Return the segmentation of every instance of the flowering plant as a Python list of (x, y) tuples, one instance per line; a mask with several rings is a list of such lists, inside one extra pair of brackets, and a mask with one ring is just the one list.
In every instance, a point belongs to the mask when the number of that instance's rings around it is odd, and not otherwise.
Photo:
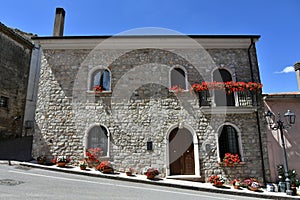
[(97, 85), (93, 87), (93, 90), (96, 92), (102, 92), (102, 87), (99, 85)]
[(155, 168), (151, 167), (145, 167), (142, 172), (142, 173), (148, 177), (150, 176), (154, 176), (153, 177), (160, 174), (159, 170)]
[(44, 164), (46, 161), (46, 156), (38, 156), (37, 159), (38, 164)]
[(182, 92), (185, 90), (179, 86), (175, 85), (177, 86), (173, 86), (169, 89), (172, 91), (177, 92), (175, 93)]
[(111, 162), (107, 161), (102, 161), (96, 168), (96, 170), (98, 170), (102, 172), (106, 170), (113, 170), (113, 166), (112, 166)]
[(251, 188), (257, 189), (261, 187), (261, 185), (259, 181), (257, 179), (253, 178), (250, 178), (246, 179), (241, 182), (241, 185), (246, 187)]
[(240, 184), (240, 179), (233, 179), (231, 182), (232, 185), (235, 186), (239, 186)]
[(224, 90), (228, 93), (230, 93), (238, 91), (259, 91), (262, 87), (263, 86), (261, 83), (253, 82), (247, 82), (249, 83), (243, 82), (238, 82), (231, 81), (227, 82), (208, 82), (196, 83), (191, 86), (191, 90), (192, 90), (197, 93), (198, 92), (210, 90)]
[(126, 174), (127, 172), (130, 173), (134, 173), (134, 169), (130, 167), (126, 167), (124, 171), (125, 171)]
[(211, 175), (209, 179), (209, 182), (213, 184), (214, 185), (220, 185), (224, 184), (226, 180), (225, 177), (224, 177), (221, 175)]
[(240, 158), (238, 154), (226, 153), (225, 154), (225, 155), (223, 159), (222, 158), (222, 163), (218, 163), (221, 165), (228, 166), (233, 166), (240, 163), (240, 161), (241, 163)]
[(127, 175), (131, 176), (134, 172), (134, 169), (130, 167), (126, 167), (124, 171), (125, 171), (126, 175)]
[(90, 148), (87, 150), (86, 151), (86, 161), (89, 163), (94, 163), (98, 164), (100, 163), (98, 159), (101, 155), (102, 157), (103, 152), (101, 148), (99, 147), (95, 148)]
[(55, 157), (52, 161), (52, 163), (60, 163), (61, 162), (68, 163), (72, 160), (67, 156), (59, 156)]
[(80, 160), (79, 165), (80, 167), (85, 168), (87, 167), (87, 164), (85, 160), (81, 161)]

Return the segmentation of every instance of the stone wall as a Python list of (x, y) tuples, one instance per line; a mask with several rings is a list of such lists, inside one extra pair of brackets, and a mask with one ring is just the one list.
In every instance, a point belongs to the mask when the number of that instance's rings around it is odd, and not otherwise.
[[(92, 54), (87, 50), (43, 50), (37, 109), (36, 114), (36, 125), (33, 150), (34, 157), (46, 155), (50, 158), (57, 155), (69, 155), (75, 164), (84, 156), (86, 138), (88, 130), (95, 125), (101, 125), (107, 128), (110, 136), (109, 159), (115, 163), (116, 169), (130, 166), (139, 171), (144, 167), (150, 165), (158, 167), (164, 174), (166, 167), (167, 138), (171, 127), (177, 127), (180, 120), (184, 120), (184, 126), (193, 129), (199, 141), (199, 150), (200, 170), (203, 180), (208, 178), (212, 173), (219, 172), (231, 177), (235, 176), (244, 177), (253, 176), (262, 179), (263, 174), (261, 165), (259, 133), (255, 109), (251, 112), (231, 114), (222, 113), (214, 114), (205, 112), (199, 107), (197, 97), (188, 92), (174, 93), (169, 91), (169, 71), (171, 66), (183, 66), (187, 72), (188, 80), (190, 84), (204, 80), (211, 81), (212, 71), (217, 67), (225, 67), (232, 72), (236, 81), (251, 81), (251, 74), (247, 49), (217, 49), (207, 50), (211, 58), (199, 60), (201, 67), (197, 67), (185, 59), (177, 55), (170, 50), (152, 49), (140, 49), (124, 53), (116, 59), (109, 61), (116, 50), (97, 51)], [(242, 140), (243, 157), (245, 164), (240, 166), (233, 174), (226, 169), (218, 166), (217, 140), (218, 134), (216, 130), (225, 123), (231, 124), (239, 129)], [(112, 72), (111, 83), (112, 92), (105, 92), (98, 94), (88, 92), (88, 81), (89, 71), (94, 67), (106, 62), (111, 63), (106, 66)], [(254, 67), (253, 76), (255, 81), (259, 81), (259, 75), (256, 66), (256, 57), (253, 61)], [(148, 140), (153, 140), (153, 151), (147, 151), (146, 144)], [(189, 52), (189, 59), (193, 60), (194, 50), (184, 50)], [(265, 132), (261, 130), (263, 146), (265, 144)], [(261, 114), (263, 109), (259, 106), (257, 111)], [(263, 154), (266, 155), (266, 149), (263, 147)], [(158, 77), (159, 81), (151, 78)], [(124, 95), (129, 91), (129, 96)], [(257, 99), (261, 99), (260, 94)]]
[(0, 69), (1, 73), (0, 82), (0, 98), (4, 98), (8, 100), (8, 105), (4, 107), (0, 106), (0, 140), (16, 138), (22, 136), (22, 127), (25, 105), (27, 88), (29, 68), (30, 66), (31, 50), (32, 46), (31, 46), (29, 41), (19, 35), (12, 30), (0, 23)]

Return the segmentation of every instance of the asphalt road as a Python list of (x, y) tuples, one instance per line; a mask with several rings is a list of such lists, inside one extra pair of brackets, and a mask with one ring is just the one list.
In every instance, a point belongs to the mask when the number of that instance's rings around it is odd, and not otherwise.
[(19, 200), (17, 199), (27, 200), (37, 199), (42, 200), (93, 200), (145, 200), (190, 200), (195, 199), (199, 200), (203, 199), (220, 200), (229, 200), (233, 199), (244, 200), (257, 199), (259, 198), (237, 196), (224, 194), (198, 191), (173, 188), (139, 183), (130, 182), (94, 177), (57, 172), (19, 166), (11, 166), (0, 164), (0, 200)]

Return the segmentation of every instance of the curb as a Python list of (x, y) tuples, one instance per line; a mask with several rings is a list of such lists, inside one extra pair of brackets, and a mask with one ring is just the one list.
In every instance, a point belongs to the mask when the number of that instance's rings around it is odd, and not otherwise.
[[(70, 170), (74, 168), (61, 168), (48, 166), (25, 162), (11, 161), (11, 165), (18, 165), (26, 167), (35, 168), (59, 172), (63, 172), (65, 173), (82, 175), (94, 177), (98, 177), (123, 181), (127, 181), (132, 182), (148, 184), (157, 185), (182, 189), (186, 189), (191, 190), (208, 192), (226, 194), (252, 197), (268, 199), (285, 200), (291, 200), (300, 199), (300, 196), (285, 196), (284, 193), (276, 195), (270, 193), (266, 194), (259, 193), (253, 192), (246, 192), (230, 190), (219, 188), (208, 188), (196, 186), (178, 184), (174, 183), (168, 183), (160, 181), (161, 179), (152, 180), (144, 179), (138, 179), (134, 177), (124, 177), (117, 174), (113, 174), (91, 173), (88, 171), (82, 171)], [(9, 164), (9, 161), (0, 161), (0, 164)]]

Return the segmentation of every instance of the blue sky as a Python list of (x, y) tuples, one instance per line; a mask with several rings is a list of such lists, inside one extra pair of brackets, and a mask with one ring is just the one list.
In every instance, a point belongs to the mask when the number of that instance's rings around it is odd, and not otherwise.
[(264, 93), (272, 93), (298, 91), (296, 76), (292, 67), (296, 61), (300, 61), (300, 0), (250, 0), (246, 1), (238, 0), (184, 0), (96, 0), (10, 0), (8, 1), (1, 1), (0, 12), (0, 22), (10, 27), (15, 28), (43, 36), (51, 36), (54, 22), (55, 7), (63, 7), (66, 11), (65, 30), (63, 35), (112, 35), (135, 28), (150, 27), (158, 27), (170, 29), (177, 31), (183, 34), (197, 34), (202, 35), (211, 34), (215, 35), (238, 34), (246, 35), (253, 34), (262, 36), (257, 44), (257, 49), (261, 78), (264, 85), (263, 90)]

